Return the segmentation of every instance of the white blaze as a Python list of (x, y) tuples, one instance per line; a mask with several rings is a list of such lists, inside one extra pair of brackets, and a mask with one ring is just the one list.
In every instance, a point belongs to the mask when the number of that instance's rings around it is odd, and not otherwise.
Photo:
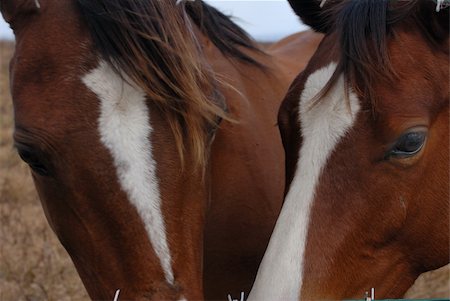
[(310, 212), (313, 202), (317, 183), (329, 157), (341, 139), (351, 127), (359, 110), (359, 100), (351, 90), (349, 96), (351, 112), (345, 98), (343, 75), (326, 96), (313, 106), (311, 101), (323, 88), (330, 79), (336, 68), (336, 63), (331, 64), (311, 74), (307, 80), (300, 101), (299, 120), (303, 139), (296, 171), (284, 204), (260, 267), (248, 301), (271, 301), (275, 300), (292, 301), (299, 300), (303, 280), (302, 277), (305, 258), (304, 258), (308, 229)]
[(130, 202), (135, 206), (145, 226), (148, 236), (157, 256), (159, 257), (166, 280), (171, 284), (175, 283), (171, 263), (171, 257), (167, 241), (165, 224), (161, 209), (161, 201), (156, 172), (156, 163), (153, 158), (150, 138), (152, 131), (145, 93), (140, 89), (131, 85), (125, 81), (105, 62), (101, 61), (98, 67), (90, 72), (82, 78), (85, 85), (97, 95), (100, 101), (100, 114), (98, 122), (98, 128), (101, 137), (101, 141), (110, 152), (115, 164), (117, 176), (122, 188), (126, 193)]

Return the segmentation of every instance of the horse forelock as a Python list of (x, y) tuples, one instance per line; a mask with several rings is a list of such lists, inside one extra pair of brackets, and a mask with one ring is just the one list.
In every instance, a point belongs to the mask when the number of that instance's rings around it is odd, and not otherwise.
[(375, 111), (377, 102), (376, 91), (376, 83), (391, 83), (398, 76), (391, 62), (389, 54), (389, 40), (395, 37), (398, 25), (407, 23), (410, 28), (416, 28), (431, 47), (437, 48), (439, 45), (436, 31), (431, 24), (426, 24), (427, 20), (420, 11), (421, 7), (428, 4), (418, 0), (406, 1), (374, 0), (365, 0), (361, 1), (343, 1), (337, 5), (326, 7), (324, 14), (334, 16), (333, 37), (338, 40), (335, 44), (339, 54), (337, 67), (334, 74), (324, 88), (316, 97), (317, 102), (329, 92), (332, 87), (343, 74), (347, 88), (351, 86), (358, 95), (368, 97)]
[[(156, 1), (114, 0), (106, 2), (99, 0), (77, 0), (78, 6), (92, 36), (94, 43), (102, 58), (116, 69), (119, 75), (122, 71), (138, 86), (165, 116), (172, 130), (182, 162), (184, 161), (184, 154), (188, 152), (195, 166), (205, 167), (208, 138), (212, 129), (217, 127), (219, 120), (227, 118), (226, 109), (216, 90), (221, 83), (216, 79), (210, 68), (202, 57), (199, 42), (196, 38), (194, 26), (198, 26), (208, 37), (212, 36), (211, 27), (218, 24), (220, 29), (211, 40), (224, 53), (252, 63), (257, 63), (239, 50), (237, 46), (257, 49), (240, 29), (226, 17), (200, 1), (178, 4), (174, 1)], [(212, 18), (218, 18), (213, 23)]]

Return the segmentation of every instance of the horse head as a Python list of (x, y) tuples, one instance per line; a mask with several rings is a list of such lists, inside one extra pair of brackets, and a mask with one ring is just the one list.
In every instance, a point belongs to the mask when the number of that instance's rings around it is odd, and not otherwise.
[[(20, 156), (30, 167), (48, 222), (70, 255), (92, 299), (110, 299), (117, 289), (121, 289), (121, 298), (145, 300), (166, 299), (202, 299), (202, 228), (208, 191), (206, 156), (214, 131), (223, 113), (223, 100), (215, 95), (212, 77), (197, 56), (196, 47), (186, 38), (192, 35), (192, 28), (183, 25), (182, 6), (170, 1), (151, 1), (139, 7), (132, 1), (116, 1), (105, 5), (100, 1), (2, 0), (1, 12), (13, 29), (16, 37), (16, 50), (10, 66), (15, 118), (15, 145)], [(164, 20), (177, 26), (163, 26), (162, 15)], [(115, 32), (107, 32), (115, 26), (121, 29)], [(187, 96), (193, 100), (186, 103)]]
[(438, 0), (438, 10), (435, 1), (381, 1), (377, 0), (325, 1), (289, 1), (303, 21), (326, 35), (306, 68), (293, 83), (280, 109), (279, 122), (286, 153), (287, 183), (285, 202), (257, 276), (249, 300), (299, 300), (361, 298), (365, 291), (375, 288), (379, 299), (401, 297), (421, 273), (443, 266), (449, 262), (449, 82), (449, 30), (448, 26), (449, 10)]

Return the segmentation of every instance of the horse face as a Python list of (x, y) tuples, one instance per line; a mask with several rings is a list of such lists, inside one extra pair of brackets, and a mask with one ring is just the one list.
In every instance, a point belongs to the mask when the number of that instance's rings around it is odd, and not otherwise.
[[(378, 298), (400, 298), (420, 273), (440, 267), (448, 263), (449, 253), (449, 147), (448, 143), (449, 127), (449, 92), (448, 77), (448, 36), (440, 46), (431, 47), (429, 42), (419, 30), (412, 30), (412, 22), (397, 25), (388, 43), (388, 53), (396, 76), (389, 82), (382, 80), (374, 82), (373, 91), (375, 101), (362, 92), (364, 87), (351, 85), (347, 94), (343, 75), (339, 74), (332, 87), (318, 100), (314, 99), (326, 86), (333, 75), (339, 60), (340, 48), (336, 33), (328, 34), (305, 70), (294, 83), (280, 111), (280, 125), (287, 156), (288, 184), (286, 200), (270, 245), (279, 228), (283, 227), (282, 218), (287, 221), (284, 233), (292, 232), (292, 248), (298, 247), (295, 254), (280, 254), (276, 256), (296, 256), (297, 283), (293, 299), (328, 299), (359, 298), (374, 286)], [(356, 84), (364, 82), (358, 77)], [(278, 244), (286, 243), (280, 238)]]
[(170, 128), (155, 106), (151, 105), (142, 91), (119, 75), (96, 55), (88, 33), (80, 21), (73, 1), (6, 1), (1, 11), (14, 29), (16, 37), (16, 51), (11, 63), (11, 86), (15, 112), (15, 143), (19, 154), (31, 168), (33, 178), (49, 223), (72, 258), (92, 299), (109, 299), (117, 289), (121, 289), (121, 299), (164, 299), (201, 298), (201, 228), (206, 187), (202, 172), (193, 170), (188, 166), (181, 172), (179, 156)]

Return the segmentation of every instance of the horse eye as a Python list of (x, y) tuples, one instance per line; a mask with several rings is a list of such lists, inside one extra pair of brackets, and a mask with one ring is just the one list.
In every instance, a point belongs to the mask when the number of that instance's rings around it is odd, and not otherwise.
[(28, 164), (33, 171), (42, 176), (48, 176), (49, 174), (47, 167), (44, 165), (36, 152), (30, 149), (21, 147), (17, 147), (18, 153), (20, 157), (24, 162)]
[(426, 131), (412, 131), (405, 134), (400, 137), (397, 141), (392, 149), (390, 150), (389, 155), (391, 157), (403, 158), (407, 158), (416, 155), (422, 149), (427, 136)]

